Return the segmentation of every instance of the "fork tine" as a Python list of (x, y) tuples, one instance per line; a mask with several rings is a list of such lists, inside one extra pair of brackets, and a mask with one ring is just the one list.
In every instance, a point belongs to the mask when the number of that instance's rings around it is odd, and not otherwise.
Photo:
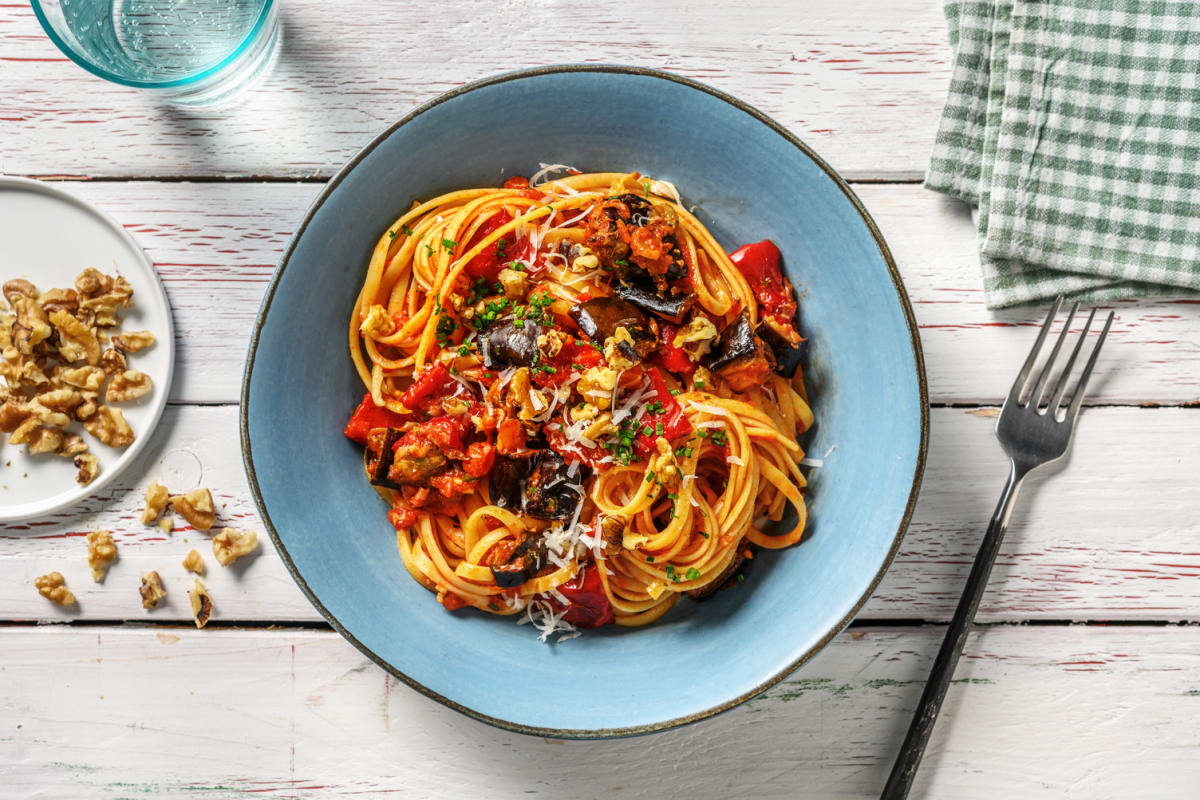
[(1006, 405), (1014, 405), (1018, 403), (1031, 371), (1036, 362), (1043, 344), (1063, 301), (1061, 294), (1055, 301), (1047, 316), (1035, 342), (1025, 362), (1017, 376), (1006, 400)]
[(1073, 305), (1048, 358), (1045, 363), (1029, 396), (1029, 407), (1035, 409), (1039, 406), (1043, 393), (1063, 344), (1069, 333), (1074, 318), (1080, 306), (1077, 301)]
[(1057, 382), (1047, 406), (1047, 413), (1056, 415), (1062, 398), (1071, 375), (1072, 370), (1092, 325), (1097, 310), (1093, 308), (1090, 313), (1079, 337), (1065, 366)]
[(1110, 311), (1104, 326), (1088, 360), (1086, 367), (1081, 375), (1077, 386), (1073, 393), (1072, 400), (1065, 419), (1072, 422), (1078, 415), (1089, 378), (1113, 321), (1115, 312)]

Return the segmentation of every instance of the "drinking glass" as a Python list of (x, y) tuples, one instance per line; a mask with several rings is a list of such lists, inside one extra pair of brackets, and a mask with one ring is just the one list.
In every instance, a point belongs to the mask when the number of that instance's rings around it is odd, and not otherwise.
[(35, 14), (53, 43), (79, 65), (102, 78), (122, 85), (148, 89), (169, 102), (185, 105), (208, 105), (228, 99), (270, 67), (279, 36), (278, 15), (274, 0), (31, 0)]

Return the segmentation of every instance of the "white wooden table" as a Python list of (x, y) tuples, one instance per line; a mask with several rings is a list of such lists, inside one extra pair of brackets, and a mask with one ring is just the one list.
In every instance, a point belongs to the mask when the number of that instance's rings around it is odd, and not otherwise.
[[(1037, 325), (1035, 309), (991, 314), (983, 308), (974, 236), (967, 211), (919, 186), (949, 72), (945, 27), (937, 0), (762, 0), (734, 3), (661, 2), (282, 0), (285, 36), (276, 70), (235, 108), (204, 112), (159, 108), (143, 95), (95, 79), (59, 56), (23, 1), (0, 4), (0, 172), (59, 180), (124, 223), (159, 267), (175, 310), (179, 361), (170, 408), (140, 463), (119, 483), (68, 514), (0, 529), (0, 797), (232, 796), (305, 797), (390, 793), (403, 797), (854, 798), (878, 795), (1003, 480), (1004, 466), (991, 432), (998, 402)], [(451, 712), (390, 679), (326, 626), (293, 583), (270, 545), (243, 572), (209, 571), (217, 611), (206, 631), (192, 628), (181, 576), (169, 579), (170, 604), (148, 615), (136, 600), (141, 570), (175, 568), (195, 534), (164, 534), (135, 522), (145, 484), (164, 473), (212, 487), (225, 517), (261, 530), (244, 478), (235, 427), (246, 336), (284, 241), (325, 179), (385, 125), (447, 88), (505, 69), (565, 61), (622, 62), (661, 67), (711, 83), (761, 108), (810, 143), (851, 180), (890, 242), (914, 303), (928, 363), (933, 429), (923, 494), (899, 558), (859, 619), (812, 663), (759, 699), (710, 721), (653, 737), (594, 743), (550, 741), (501, 732)], [(1200, 315), (1195, 301), (1122, 303), (1068, 469), (1026, 489), (913, 794), (933, 798), (1193, 798), (1200, 781), (1200, 537), (1196, 516), (1200, 453)], [(88, 577), (83, 535), (100, 527), (113, 529), (122, 556), (101, 588)], [(79, 595), (79, 613), (65, 616), (35, 593), (32, 578), (55, 568)]]

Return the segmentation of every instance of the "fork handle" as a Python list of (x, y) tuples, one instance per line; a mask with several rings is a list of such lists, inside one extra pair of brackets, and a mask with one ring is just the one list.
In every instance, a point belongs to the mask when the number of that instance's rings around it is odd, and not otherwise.
[(1008, 480), (981, 544), (963, 593), (935, 661), (906, 736), (880, 800), (903, 800), (907, 797), (959, 659), (969, 631), (986, 588), (989, 576), (1006, 530), (1013, 502), (1028, 471), (1013, 463)]

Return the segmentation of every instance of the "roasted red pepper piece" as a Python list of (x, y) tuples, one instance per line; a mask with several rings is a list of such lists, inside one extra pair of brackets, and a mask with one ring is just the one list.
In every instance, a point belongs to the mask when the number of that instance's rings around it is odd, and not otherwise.
[[(529, 262), (531, 254), (528, 239), (516, 240), (515, 235), (510, 232), (472, 258), (465, 266), (466, 273), (473, 278), (484, 278), (490, 284), (497, 281), (500, 270), (516, 259)], [(481, 224), (464, 248), (459, 252), (466, 253), (502, 226), (512, 221), (513, 217), (506, 211), (502, 210)], [(539, 198), (541, 193), (531, 189)]]
[(682, 348), (676, 347), (673, 343), (678, 330), (678, 326), (660, 321), (660, 342), (657, 348), (651, 355), (648, 360), (652, 363), (673, 374), (690, 375), (695, 371), (697, 364), (693, 362)]
[(783, 277), (780, 266), (781, 254), (777, 246), (769, 239), (745, 245), (730, 254), (731, 260), (747, 280), (759, 301), (761, 314), (789, 326), (793, 326), (797, 308), (793, 288)]
[[(585, 567), (572, 579), (557, 587), (558, 591), (569, 600), (563, 619), (567, 622), (582, 628), (596, 628), (614, 621), (615, 617), (610, 601), (604, 591), (598, 568), (593, 565)], [(552, 604), (556, 606), (556, 611), (562, 611), (561, 604), (552, 599)]]
[(473, 477), (481, 477), (488, 474), (494, 462), (496, 451), (495, 445), (485, 442), (474, 442), (468, 447), (466, 458), (463, 463), (463, 469), (466, 475)]
[[(446, 455), (453, 458), (461, 458), (464, 450), (463, 438), (465, 433), (465, 419), (461, 417), (439, 416), (421, 424), (419, 428), (409, 433), (406, 437), (424, 437), (434, 444)], [(401, 445), (405, 440), (401, 440), (397, 445)], [(410, 444), (413, 439), (409, 438)]]
[[(647, 395), (647, 402), (659, 401), (663, 413), (648, 413), (641, 416), (638, 421), (639, 429), (634, 444), (637, 451), (644, 456), (652, 454), (656, 451), (655, 442), (660, 435), (671, 441), (690, 434), (693, 430), (676, 398), (670, 394), (669, 388), (657, 369), (652, 368), (645, 371), (650, 380), (654, 396)], [(658, 424), (662, 424), (662, 432), (658, 433)], [(649, 433), (644, 432), (647, 427), (651, 429)]]
[(550, 363), (555, 368), (552, 374), (539, 369), (532, 376), (533, 383), (539, 387), (558, 386), (573, 376), (581, 373), (592, 367), (604, 365), (606, 362), (601, 352), (587, 342), (576, 344), (576, 339), (568, 339)]
[(443, 396), (454, 382), (445, 364), (438, 362), (426, 368), (416, 379), (413, 384), (402, 396), (401, 402), (405, 407), (415, 411), (420, 410), (425, 402), (432, 399), (438, 399)]
[(410, 528), (416, 524), (418, 514), (415, 509), (402, 505), (397, 504), (388, 513), (388, 519), (398, 531)]
[(366, 446), (369, 431), (377, 428), (398, 427), (406, 421), (405, 417), (386, 408), (374, 404), (371, 394), (367, 393), (352, 415), (344, 430), (344, 435), (359, 444)]
[(459, 467), (452, 467), (430, 479), (430, 485), (438, 491), (445, 498), (452, 499), (459, 495), (472, 493), (477, 489), (477, 483), (475, 479), (469, 479)]

